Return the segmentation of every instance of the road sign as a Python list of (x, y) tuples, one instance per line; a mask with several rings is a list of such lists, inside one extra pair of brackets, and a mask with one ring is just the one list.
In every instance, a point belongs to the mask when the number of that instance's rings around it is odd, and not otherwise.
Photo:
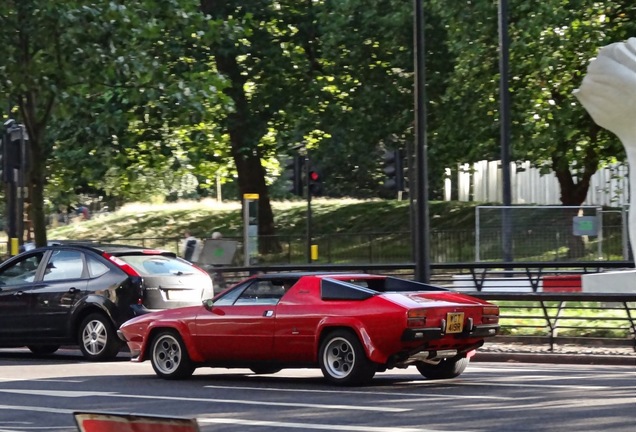
[(174, 418), (129, 414), (86, 412), (75, 412), (73, 413), (77, 427), (79, 432), (199, 432), (200, 430), (195, 419), (180, 418)]

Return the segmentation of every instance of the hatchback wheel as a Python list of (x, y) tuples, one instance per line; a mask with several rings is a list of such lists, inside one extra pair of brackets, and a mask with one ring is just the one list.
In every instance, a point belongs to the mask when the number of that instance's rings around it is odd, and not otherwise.
[(150, 355), (152, 367), (157, 375), (165, 379), (181, 379), (190, 377), (195, 369), (195, 365), (191, 360), (181, 338), (176, 331), (170, 330), (163, 330), (155, 336), (151, 345), (151, 351)]
[(457, 377), (465, 370), (469, 363), (469, 358), (466, 357), (458, 358), (444, 359), (435, 365), (422, 362), (417, 363), (416, 366), (419, 372), (425, 377), (432, 380), (439, 379), (448, 379)]
[(114, 328), (110, 321), (105, 315), (98, 313), (94, 313), (87, 316), (82, 322), (79, 328), (78, 337), (80, 349), (86, 359), (93, 361), (101, 361), (113, 359), (118, 353), (121, 347), (121, 343), (117, 336)]
[(373, 377), (376, 371), (376, 365), (367, 358), (364, 350), (359, 340), (356, 335), (349, 331), (343, 330), (338, 330), (329, 334), (322, 343), (319, 352), (319, 361), (322, 372), (325, 378), (333, 383), (341, 385), (358, 385), (368, 383)]

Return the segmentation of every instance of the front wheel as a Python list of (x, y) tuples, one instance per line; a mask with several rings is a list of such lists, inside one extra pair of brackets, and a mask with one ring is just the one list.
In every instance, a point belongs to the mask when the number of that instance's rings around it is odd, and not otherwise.
[(190, 377), (194, 371), (195, 367), (189, 356), (186, 348), (181, 338), (177, 332), (172, 330), (163, 330), (155, 336), (151, 345), (151, 351), (150, 355), (152, 367), (158, 376), (165, 379), (182, 379)]
[(79, 346), (81, 351), (85, 358), (91, 361), (101, 361), (110, 360), (116, 357), (120, 349), (122, 344), (116, 334), (114, 327), (109, 318), (100, 313), (94, 313), (87, 316), (80, 325), (78, 333)]
[(461, 358), (442, 359), (438, 364), (432, 364), (421, 362), (417, 363), (416, 366), (419, 372), (425, 377), (432, 380), (441, 379), (448, 379), (456, 377), (463, 373), (469, 363), (469, 357), (463, 357)]
[(373, 377), (376, 371), (376, 365), (367, 358), (364, 350), (359, 340), (355, 334), (350, 331), (344, 330), (338, 330), (331, 333), (325, 338), (320, 347), (319, 354), (319, 359), (320, 367), (325, 378), (334, 384), (343, 385), (359, 385), (368, 383)]

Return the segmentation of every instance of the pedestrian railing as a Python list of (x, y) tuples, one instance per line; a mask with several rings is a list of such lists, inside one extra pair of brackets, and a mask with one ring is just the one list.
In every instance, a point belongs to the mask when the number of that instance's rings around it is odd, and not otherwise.
[(522, 342), (534, 342), (542, 340), (548, 343), (552, 351), (555, 345), (563, 341), (593, 339), (605, 344), (612, 343), (630, 344), (636, 352), (636, 294), (590, 293), (572, 292), (533, 293), (477, 292), (472, 295), (499, 305), (501, 332), (504, 341), (506, 336)]

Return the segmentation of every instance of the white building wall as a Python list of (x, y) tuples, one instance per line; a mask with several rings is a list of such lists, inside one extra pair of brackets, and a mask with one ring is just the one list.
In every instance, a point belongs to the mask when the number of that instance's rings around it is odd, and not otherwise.
[[(520, 164), (511, 163), (511, 182), (512, 204), (561, 205), (560, 196), (560, 187), (554, 173), (541, 175), (539, 169), (531, 167), (530, 162), (524, 162)], [(502, 172), (499, 161), (480, 161), (473, 164), (463, 164), (459, 166), (457, 178), (458, 196), (459, 201), (494, 202), (502, 202)], [(585, 205), (598, 205), (618, 207), (628, 204), (628, 167), (624, 164), (612, 164), (597, 171), (592, 178)], [(446, 181), (445, 199), (449, 200), (451, 195), (452, 182)]]

